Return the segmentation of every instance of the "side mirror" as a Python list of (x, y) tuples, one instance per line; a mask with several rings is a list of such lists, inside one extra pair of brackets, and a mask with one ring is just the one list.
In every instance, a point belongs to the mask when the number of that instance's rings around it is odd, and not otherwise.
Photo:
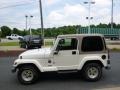
[(65, 43), (65, 41), (66, 40), (62, 39), (59, 41), (59, 45), (61, 45)]

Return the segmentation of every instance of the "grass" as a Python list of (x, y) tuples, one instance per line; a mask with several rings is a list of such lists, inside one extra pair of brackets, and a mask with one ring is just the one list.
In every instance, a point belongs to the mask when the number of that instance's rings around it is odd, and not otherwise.
[(118, 51), (119, 53), (120, 49), (116, 48), (112, 48), (114, 49), (110, 49), (110, 51), (116, 51), (117, 52)]
[(0, 42), (0, 46), (19, 46), (19, 42), (2, 42), (1, 44)]
[(53, 44), (53, 42), (49, 41), (50, 42), (46, 41), (45, 42), (45, 46), (52, 46)]

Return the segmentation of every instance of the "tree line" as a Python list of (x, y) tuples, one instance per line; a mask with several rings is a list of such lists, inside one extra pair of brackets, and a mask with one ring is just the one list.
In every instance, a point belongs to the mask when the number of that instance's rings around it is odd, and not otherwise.
[[(44, 28), (44, 31), (45, 37), (56, 37), (57, 35), (70, 34), (75, 34), (77, 30), (78, 29), (84, 26), (78, 25), (74, 25), (72, 26), (65, 26), (59, 27), (55, 28), (57, 27), (49, 28)], [(0, 36), (3, 38), (7, 36), (13, 34), (17, 34), (22, 36), (29, 35), (29, 30), (22, 30), (15, 28), (12, 29), (7, 26), (3, 26), (1, 27)], [(111, 24), (104, 24), (100, 23), (99, 25), (91, 25), (91, 28), (110, 28), (111, 26)], [(39, 28), (37, 29), (32, 29), (32, 34), (35, 35), (41, 35), (41, 29)], [(120, 28), (120, 24), (115, 24), (114, 22), (113, 27), (116, 28)]]

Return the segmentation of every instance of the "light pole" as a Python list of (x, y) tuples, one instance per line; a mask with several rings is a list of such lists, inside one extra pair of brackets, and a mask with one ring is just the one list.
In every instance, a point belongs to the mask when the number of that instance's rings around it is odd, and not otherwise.
[(27, 23), (28, 19), (27, 21), (28, 17), (28, 15), (25, 15), (26, 21), (25, 26), (25, 30), (27, 30), (27, 26), (28, 24)]
[(44, 40), (44, 28), (43, 21), (43, 17), (42, 6), (42, 2), (43, 1), (39, 0), (39, 5), (40, 11), (40, 15), (41, 27), (41, 33), (43, 40), (43, 45), (45, 45)]
[(113, 28), (113, 0), (110, 2), (112, 3), (111, 6), (112, 4), (111, 9), (111, 31)]
[(31, 15), (29, 20), (30, 26), (30, 35), (32, 35), (31, 26), (31, 19), (34, 17)]
[(91, 24), (90, 20), (92, 19), (91, 14), (91, 4), (95, 4), (96, 3), (90, 0), (88, 2), (84, 2), (84, 4), (88, 4), (89, 11), (88, 22), (89, 26), (88, 24), (88, 32), (90, 35), (91, 31), (90, 24)]

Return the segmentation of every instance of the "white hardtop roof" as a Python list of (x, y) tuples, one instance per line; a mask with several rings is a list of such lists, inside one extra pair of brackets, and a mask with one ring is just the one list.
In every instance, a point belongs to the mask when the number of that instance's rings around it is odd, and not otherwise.
[(78, 37), (91, 36), (98, 36), (103, 37), (103, 35), (101, 34), (68, 34), (66, 35), (58, 35), (58, 37)]

